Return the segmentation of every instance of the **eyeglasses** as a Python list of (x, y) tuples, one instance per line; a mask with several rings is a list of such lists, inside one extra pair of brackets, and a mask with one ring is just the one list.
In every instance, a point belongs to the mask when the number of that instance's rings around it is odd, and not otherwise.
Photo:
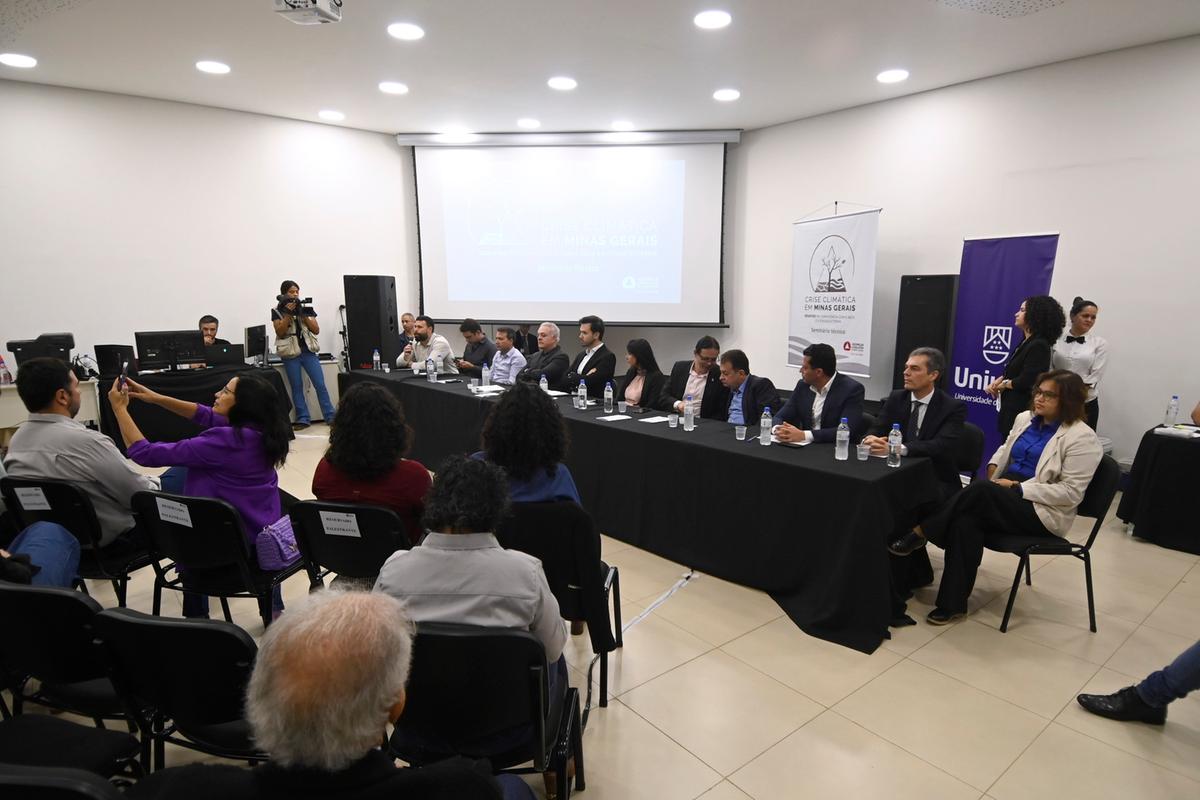
[(1035, 389), (1032, 394), (1036, 397), (1040, 396), (1048, 400), (1055, 400), (1060, 397), (1059, 393), (1051, 391), (1046, 391), (1039, 389)]

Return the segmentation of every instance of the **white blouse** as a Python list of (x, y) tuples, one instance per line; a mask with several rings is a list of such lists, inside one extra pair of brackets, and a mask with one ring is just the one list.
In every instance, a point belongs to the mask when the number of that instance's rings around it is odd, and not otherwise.
[(1069, 370), (1079, 375), (1087, 387), (1087, 401), (1096, 400), (1098, 387), (1106, 367), (1108, 345), (1106, 340), (1089, 332), (1084, 335), (1084, 342), (1066, 342), (1067, 337), (1078, 338), (1071, 335), (1068, 330), (1058, 341), (1053, 348), (1051, 363), (1052, 368)]

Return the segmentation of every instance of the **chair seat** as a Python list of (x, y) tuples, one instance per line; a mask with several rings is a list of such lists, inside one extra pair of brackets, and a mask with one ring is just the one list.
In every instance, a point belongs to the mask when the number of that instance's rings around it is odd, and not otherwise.
[(35, 696), (49, 704), (71, 709), (74, 713), (96, 717), (109, 717), (124, 715), (124, 708), (114, 687), (108, 678), (99, 678), (91, 680), (65, 684), (51, 683), (42, 683)]
[(1081, 546), (1074, 544), (1066, 539), (1018, 535), (1014, 534), (1003, 534), (999, 535), (989, 535), (986, 542), (988, 548), (997, 551), (1016, 554), (1020, 554), (1035, 546), (1040, 554), (1070, 554), (1081, 549)]
[(177, 725), (178, 732), (198, 745), (208, 750), (261, 755), (253, 740), (250, 727), (246, 720), (240, 719), (223, 723)]
[(136, 738), (126, 733), (89, 727), (44, 714), (23, 714), (0, 723), (0, 761), (29, 766), (53, 767), (82, 769), (106, 778), (119, 772), (118, 761), (137, 757), (140, 747)]

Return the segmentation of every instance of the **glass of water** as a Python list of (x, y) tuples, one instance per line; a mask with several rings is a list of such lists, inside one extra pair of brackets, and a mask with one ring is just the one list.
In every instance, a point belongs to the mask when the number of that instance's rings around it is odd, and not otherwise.
[(870, 454), (870, 445), (860, 443), (857, 446), (857, 459), (860, 461), (867, 461)]
[(679, 415), (673, 412), (668, 415), (668, 423), (669, 427), (674, 428), (678, 427), (679, 421)]
[(747, 426), (743, 425), (735, 425), (735, 436), (736, 440), (741, 441), (746, 440), (747, 432)]

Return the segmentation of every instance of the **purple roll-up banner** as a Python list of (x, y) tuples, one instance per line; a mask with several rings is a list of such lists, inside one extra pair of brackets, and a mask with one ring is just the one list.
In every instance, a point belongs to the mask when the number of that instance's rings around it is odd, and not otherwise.
[(1054, 233), (1025, 236), (965, 240), (959, 277), (952, 360), (953, 396), (968, 405), (968, 421), (982, 428), (985, 436), (984, 465), (1002, 442), (998, 429), (998, 404), (984, 390), (1002, 371), (1011, 354), (1023, 339), (1023, 334), (1015, 325), (1014, 317), (1025, 297), (1049, 294), (1059, 235)]

